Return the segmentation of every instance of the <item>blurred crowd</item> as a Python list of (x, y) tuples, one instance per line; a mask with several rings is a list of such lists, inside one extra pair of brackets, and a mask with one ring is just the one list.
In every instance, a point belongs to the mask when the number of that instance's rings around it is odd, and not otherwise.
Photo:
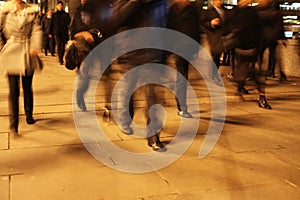
[[(64, 10), (64, 5), (62, 1), (57, 2), (56, 11), (48, 10), (45, 14), (39, 13), (39, 22), (43, 34), (42, 38), (43, 44), (42, 48), (45, 55), (57, 55), (59, 63), (72, 70), (77, 69), (78, 84), (76, 94), (77, 105), (83, 111), (87, 110), (84, 99), (85, 94), (89, 87), (94, 68), (101, 68), (102, 55), (98, 55), (93, 62), (84, 61), (94, 48), (103, 41), (118, 33), (144, 27), (152, 27), (167, 28), (184, 34), (200, 44), (206, 47), (210, 54), (213, 62), (207, 66), (210, 72), (210, 77), (219, 88), (222, 81), (218, 71), (220, 65), (227, 65), (231, 67), (231, 73), (227, 75), (236, 83), (237, 92), (241, 94), (248, 94), (246, 87), (248, 79), (254, 81), (257, 87), (258, 95), (258, 106), (265, 109), (272, 109), (265, 96), (266, 76), (275, 77), (276, 56), (275, 52), (278, 40), (283, 38), (283, 29), (282, 18), (273, 0), (238, 0), (237, 5), (225, 6), (221, 0), (209, 0), (207, 9), (203, 9), (203, 1), (177, 0), (81, 0), (81, 4), (71, 16)], [(186, 102), (189, 68), (190, 62), (173, 52), (167, 52), (160, 49), (147, 48), (131, 51), (113, 59), (107, 72), (117, 71), (124, 74), (129, 71), (147, 63), (170, 65), (179, 73), (165, 78), (173, 81), (179, 117), (192, 118)], [(139, 82), (143, 82), (144, 76), (138, 76), (134, 74), (129, 74), (119, 81), (120, 88), (117, 92), (116, 103), (108, 98), (106, 108), (108, 110), (117, 110), (118, 125), (122, 132), (129, 135), (135, 133), (131, 126), (134, 116), (133, 93)], [(165, 147), (159, 140), (159, 133), (162, 127), (162, 121), (149, 113), (150, 107), (155, 104), (157, 99), (155, 90), (156, 84), (146, 84), (144, 89), (147, 101), (147, 108), (145, 114), (148, 126), (146, 131), (148, 144), (153, 150), (159, 150)], [(115, 48), (126, 50), (131, 48), (133, 39), (140, 38), (146, 43), (148, 43), (144, 33), (133, 35), (125, 34), (114, 41)], [(198, 49), (189, 50), (193, 43), (183, 43), (175, 40), (172, 45), (176, 49), (189, 49), (188, 59), (197, 55)], [(147, 73), (148, 77), (159, 77), (161, 72), (151, 66), (143, 68), (143, 73)], [(267, 48), (269, 50), (268, 65), (267, 69), (262, 68), (264, 53)], [(30, 103), (29, 123), (33, 125), (32, 110), (32, 103)], [(160, 35), (156, 35), (157, 43), (164, 44), (164, 38)], [(285, 78), (284, 74), (279, 68), (281, 79)], [(10, 125), (17, 131), (17, 124)], [(109, 49), (107, 53), (113, 53), (113, 49)], [(12, 115), (16, 118), (18, 110)], [(17, 4), (24, 1), (14, 0)]]

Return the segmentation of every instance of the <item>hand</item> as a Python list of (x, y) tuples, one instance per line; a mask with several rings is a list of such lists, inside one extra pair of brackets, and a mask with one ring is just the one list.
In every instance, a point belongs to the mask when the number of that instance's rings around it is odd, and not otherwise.
[(76, 34), (75, 33), (75, 38), (81, 37), (80, 36), (84, 38), (87, 42), (92, 43), (94, 42), (94, 39), (92, 35), (87, 31), (84, 31), (80, 32)]
[(38, 55), (39, 52), (41, 52), (37, 49), (33, 48), (31, 49), (30, 50), (30, 55)]
[(211, 24), (212, 26), (216, 26), (220, 25), (220, 18), (215, 18), (211, 20)]

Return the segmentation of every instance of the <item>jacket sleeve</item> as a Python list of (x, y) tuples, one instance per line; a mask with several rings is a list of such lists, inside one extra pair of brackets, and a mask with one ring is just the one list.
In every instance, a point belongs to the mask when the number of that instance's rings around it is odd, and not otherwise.
[(74, 35), (79, 32), (86, 31), (90, 30), (89, 29), (89, 27), (85, 24), (82, 22), (81, 18), (81, 14), (80, 10), (77, 10), (74, 14), (71, 21), (69, 30), (70, 32), (70, 37), (72, 41), (74, 39)]

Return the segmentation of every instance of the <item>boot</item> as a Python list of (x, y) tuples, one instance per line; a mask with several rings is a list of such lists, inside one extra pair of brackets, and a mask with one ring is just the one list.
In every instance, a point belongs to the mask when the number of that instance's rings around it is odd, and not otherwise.
[(268, 103), (266, 99), (265, 95), (260, 95), (259, 97), (258, 106), (265, 109), (272, 109), (270, 105)]

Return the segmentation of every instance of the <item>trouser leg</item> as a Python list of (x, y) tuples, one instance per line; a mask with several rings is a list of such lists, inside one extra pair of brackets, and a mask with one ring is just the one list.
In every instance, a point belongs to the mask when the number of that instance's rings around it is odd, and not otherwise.
[(19, 89), (20, 83), (20, 77), (18, 76), (12, 75), (8, 75), (9, 89), (9, 112), (10, 125), (10, 129), (13, 130), (18, 131), (19, 117), (19, 97), (20, 93)]
[(189, 65), (188, 61), (178, 56), (175, 56), (175, 63), (178, 74), (176, 80), (176, 98), (177, 106), (178, 110), (186, 112), (187, 110), (187, 103), (186, 105), (187, 97), (187, 89), (188, 73), (188, 69)]
[(61, 38), (56, 36), (55, 38), (57, 47), (57, 51), (60, 64), (61, 63), (63, 63), (63, 60), (65, 48), (65, 41)]
[(33, 98), (32, 83), (33, 75), (29, 76), (22, 76), (22, 84), (24, 95), (24, 108), (26, 116), (27, 117), (32, 117), (33, 111)]
[(147, 141), (150, 146), (155, 143), (160, 143), (159, 134), (159, 132), (162, 128), (162, 124), (156, 114), (157, 114), (157, 111), (153, 109), (151, 113), (149, 112), (152, 105), (156, 104), (157, 103), (156, 101), (157, 99), (155, 91), (155, 85), (153, 84), (149, 84), (144, 86), (146, 97), (147, 97), (146, 101), (147, 107), (146, 105), (146, 110), (144, 114), (146, 119), (147, 119)]

